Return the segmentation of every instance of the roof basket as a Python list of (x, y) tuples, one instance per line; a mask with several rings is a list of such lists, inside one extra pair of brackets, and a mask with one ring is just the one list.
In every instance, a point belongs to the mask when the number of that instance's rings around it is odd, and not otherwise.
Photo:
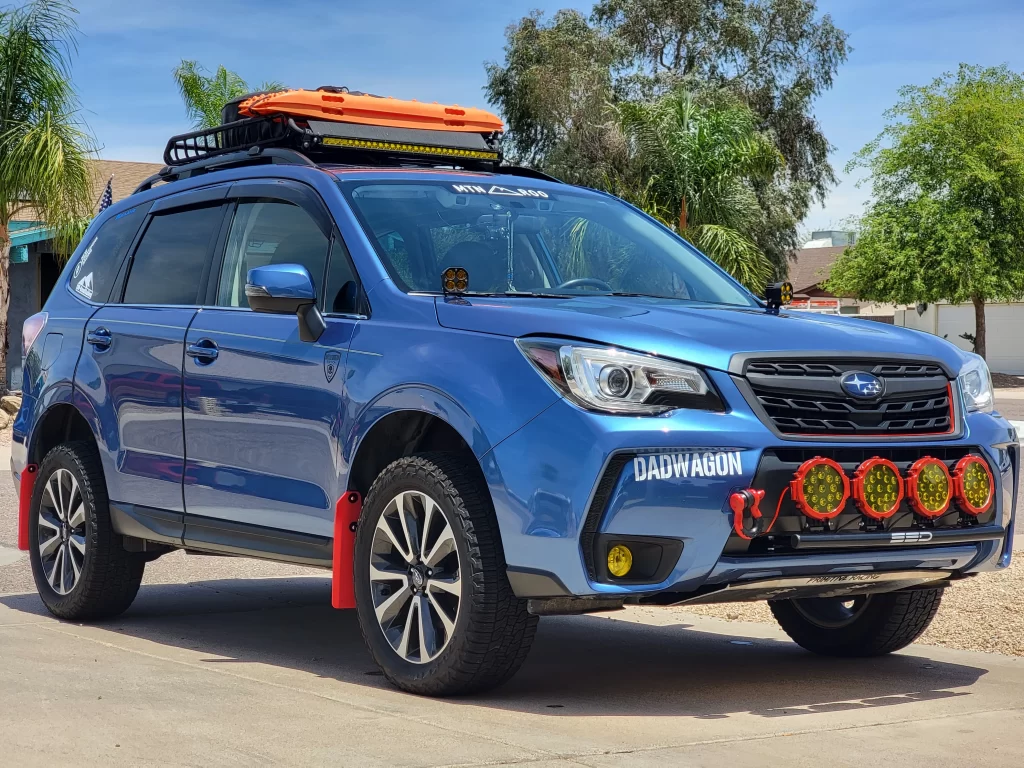
[(394, 127), (311, 119), (297, 119), (284, 113), (236, 120), (214, 127), (170, 137), (164, 152), (164, 162), (173, 167), (230, 153), (270, 147), (298, 150), (319, 162), (375, 166), (456, 167), (472, 170), (495, 171), (501, 161), (500, 132), (480, 133)]

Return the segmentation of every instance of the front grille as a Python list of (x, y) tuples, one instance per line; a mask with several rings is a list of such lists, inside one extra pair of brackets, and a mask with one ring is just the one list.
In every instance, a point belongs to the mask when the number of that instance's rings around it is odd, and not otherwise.
[[(950, 383), (941, 367), (935, 364), (880, 361), (794, 361), (756, 360), (747, 364), (744, 374), (752, 400), (768, 420), (783, 434), (822, 436), (872, 436), (944, 434), (953, 431), (953, 412)], [(869, 399), (854, 398), (840, 387), (841, 376), (852, 371), (865, 371), (885, 382), (885, 391), (880, 397)]]

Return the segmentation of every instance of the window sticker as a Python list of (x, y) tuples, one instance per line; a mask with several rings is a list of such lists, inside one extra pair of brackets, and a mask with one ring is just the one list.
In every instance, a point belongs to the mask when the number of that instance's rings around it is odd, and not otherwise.
[(743, 471), (740, 451), (716, 451), (700, 453), (695, 452), (641, 456), (634, 458), (634, 478), (638, 482), (679, 478), (740, 476)]
[(77, 279), (83, 267), (89, 258), (98, 240), (98, 236), (96, 236), (84, 252), (76, 265), (73, 274), (73, 279)]
[(86, 298), (91, 300), (94, 292), (93, 281), (93, 274), (91, 271), (76, 284), (75, 289), (78, 293)]
[(472, 184), (452, 184), (452, 191), (459, 194), (477, 194), (497, 196), (538, 198), (545, 199), (549, 198), (549, 194), (541, 190), (522, 188), (513, 188), (496, 185), (488, 186)]

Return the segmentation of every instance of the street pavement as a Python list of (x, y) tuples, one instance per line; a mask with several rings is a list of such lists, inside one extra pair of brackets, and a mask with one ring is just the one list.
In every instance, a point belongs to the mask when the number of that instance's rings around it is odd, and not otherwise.
[[(363, 646), (353, 613), (329, 608), (329, 581), (324, 572), (251, 560), (171, 554), (149, 565), (138, 600), (122, 618), (89, 626), (56, 621), (46, 614), (34, 590), (27, 559), (15, 550), (15, 498), (9, 472), (0, 475), (0, 766), (270, 765), (401, 766), (751, 766), (963, 766), (1024, 766), (1024, 659), (916, 645), (897, 655), (871, 660), (828, 660), (805, 653), (774, 627), (643, 608), (598, 616), (545, 618), (525, 667), (507, 686), (483, 696), (436, 701), (399, 693), (382, 679)], [(1024, 396), (998, 399), (1003, 415), (1024, 422)]]

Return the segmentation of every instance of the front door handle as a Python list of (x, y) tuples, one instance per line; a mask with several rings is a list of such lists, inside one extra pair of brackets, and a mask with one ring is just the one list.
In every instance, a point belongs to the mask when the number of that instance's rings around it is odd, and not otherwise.
[(216, 360), (219, 354), (217, 346), (215, 342), (209, 339), (201, 339), (200, 341), (188, 345), (186, 349), (186, 354), (190, 357), (194, 358), (199, 364), (209, 364)]
[(87, 342), (99, 350), (103, 350), (109, 348), (112, 342), (110, 331), (103, 327), (100, 327), (88, 332), (87, 337)]

